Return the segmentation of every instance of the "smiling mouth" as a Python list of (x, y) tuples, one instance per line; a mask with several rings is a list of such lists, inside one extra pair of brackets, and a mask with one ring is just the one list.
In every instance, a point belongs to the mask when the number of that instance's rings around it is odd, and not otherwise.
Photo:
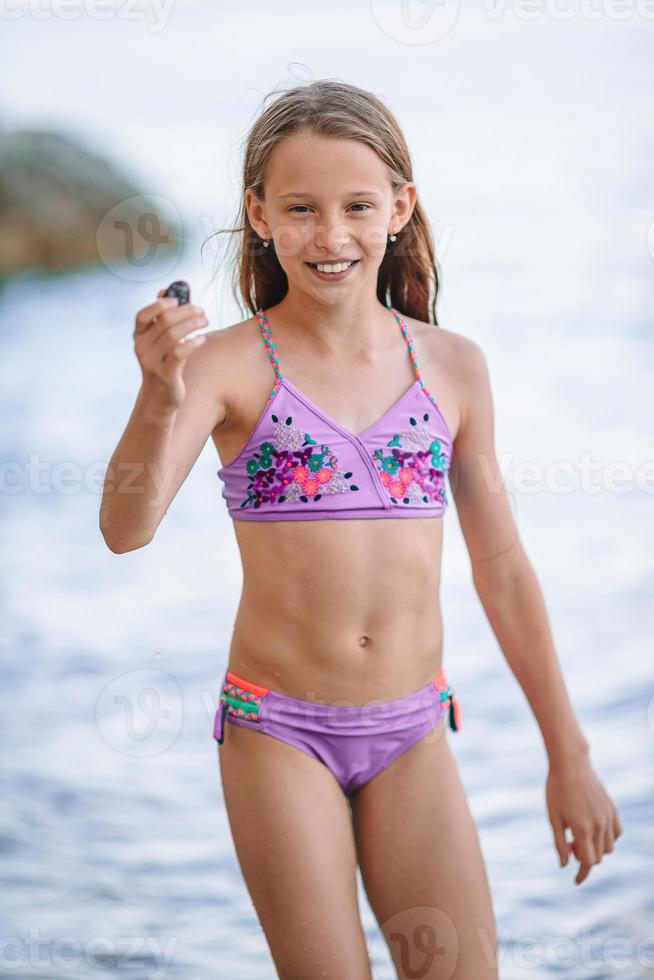
[(306, 264), (313, 268), (326, 273), (336, 273), (344, 271), (361, 260), (355, 259), (357, 260), (347, 260), (337, 263), (317, 263), (307, 262)]

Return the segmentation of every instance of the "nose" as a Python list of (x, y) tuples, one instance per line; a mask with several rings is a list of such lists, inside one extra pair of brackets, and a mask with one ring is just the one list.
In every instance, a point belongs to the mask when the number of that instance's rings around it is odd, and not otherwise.
[(343, 223), (342, 219), (339, 217), (329, 220), (325, 220), (315, 229), (314, 242), (317, 250), (327, 251), (330, 254), (336, 254), (340, 250), (348, 246), (350, 241), (350, 238), (348, 230)]

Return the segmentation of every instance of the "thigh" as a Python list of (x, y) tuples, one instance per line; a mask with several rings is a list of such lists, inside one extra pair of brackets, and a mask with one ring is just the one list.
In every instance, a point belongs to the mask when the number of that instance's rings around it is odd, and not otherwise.
[(349, 803), (331, 772), (321, 762), (275, 737), (226, 722), (224, 743), (218, 747), (220, 770), (227, 814), (239, 864), (281, 980), (313, 980), (318, 976), (330, 980), (371, 980), (370, 964), (359, 914), (356, 872), (357, 862)]
[(426, 980), (495, 980), (497, 976), (497, 939), (491, 896), (479, 840), (454, 758), (442, 724), (357, 791), (351, 800), (356, 847), (364, 885), (372, 909), (387, 942), (400, 979), (419, 975)]

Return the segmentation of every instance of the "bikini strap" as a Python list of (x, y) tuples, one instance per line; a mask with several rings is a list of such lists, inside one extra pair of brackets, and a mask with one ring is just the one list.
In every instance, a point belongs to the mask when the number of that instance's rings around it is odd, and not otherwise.
[(387, 307), (394, 315), (400, 327), (408, 346), (416, 378), (423, 389), (432, 402), (437, 406), (437, 401), (431, 393), (426, 389), (419, 367), (417, 353), (415, 347), (414, 339), (405, 320), (397, 310), (390, 304), (390, 303), (386, 303)]
[(283, 376), (279, 363), (279, 359), (270, 327), (264, 310), (260, 308), (256, 312), (257, 322), (275, 373), (275, 389), (279, 384)]

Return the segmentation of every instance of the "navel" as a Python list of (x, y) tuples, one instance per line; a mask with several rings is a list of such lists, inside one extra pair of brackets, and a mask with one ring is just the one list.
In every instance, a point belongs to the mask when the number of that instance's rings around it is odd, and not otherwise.
[(362, 635), (359, 639), (359, 643), (361, 646), (365, 646), (369, 643), (370, 637), (366, 635)]

